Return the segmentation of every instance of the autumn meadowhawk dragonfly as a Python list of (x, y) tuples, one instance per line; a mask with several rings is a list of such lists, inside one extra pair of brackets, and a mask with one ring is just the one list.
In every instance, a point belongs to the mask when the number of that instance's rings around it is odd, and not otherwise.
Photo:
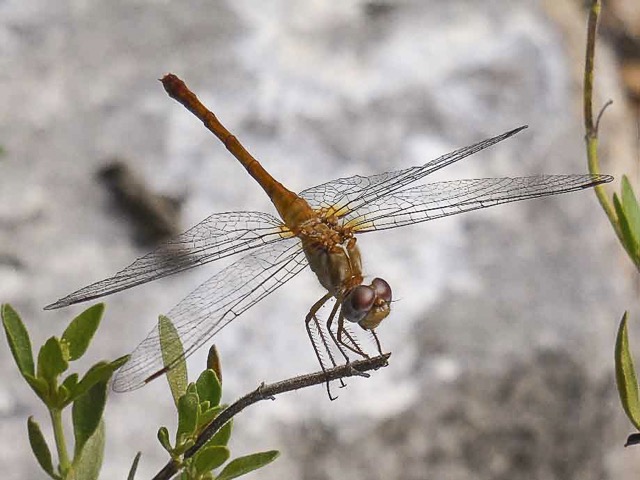
[[(575, 191), (611, 181), (612, 177), (605, 175), (542, 175), (526, 177), (455, 180), (414, 186), (409, 185), (436, 171), (508, 138), (527, 127), (521, 127), (446, 154), (423, 165), (380, 174), (336, 179), (295, 194), (276, 181), (197, 98), (177, 76), (169, 74), (161, 80), (170, 96), (184, 105), (214, 133), (267, 193), (281, 218), (262, 212), (231, 212), (214, 214), (187, 231), (140, 258), (113, 276), (80, 289), (44, 308), (54, 309), (101, 297), (240, 253), (246, 254), (213, 276), (174, 307), (168, 314), (182, 340), (184, 353), (178, 348), (161, 354), (157, 329), (152, 330), (117, 374), (113, 387), (117, 391), (128, 391), (144, 385), (199, 348), (226, 325), (309, 266), (327, 292), (311, 308), (306, 317), (307, 331), (322, 366), (328, 361), (335, 366), (336, 362), (329, 348), (329, 342), (348, 360), (348, 351), (367, 356), (346, 325), (357, 324), (374, 336), (378, 350), (383, 353), (374, 330), (390, 313), (392, 293), (387, 282), (377, 277), (365, 284), (356, 235), (405, 226), (504, 203)], [(334, 302), (325, 325), (320, 325), (318, 310), (330, 301)]]

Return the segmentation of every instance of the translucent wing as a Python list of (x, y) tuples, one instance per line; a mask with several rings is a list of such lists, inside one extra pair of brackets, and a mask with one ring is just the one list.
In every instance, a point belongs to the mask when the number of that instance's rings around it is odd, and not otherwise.
[(49, 305), (44, 309), (54, 309), (97, 298), (114, 293), (204, 264), (222, 258), (280, 240), (286, 229), (276, 217), (262, 212), (226, 212), (212, 215), (182, 234), (162, 244), (156, 249), (140, 258), (113, 276), (85, 287)]
[[(195, 290), (171, 310), (166, 316), (172, 321), (182, 341), (185, 357), (190, 355), (226, 325), (245, 311), (281, 286), (305, 268), (307, 263), (298, 238), (290, 238), (261, 248), (247, 255), (215, 275)], [(128, 361), (117, 373), (113, 387), (117, 391), (127, 391), (140, 387), (157, 376), (166, 366), (170, 368), (183, 356), (178, 345), (172, 353), (171, 347), (165, 352), (166, 358), (164, 362), (160, 347), (158, 330), (154, 328), (147, 337), (135, 350)]]
[(384, 197), (425, 176), (482, 150), (516, 134), (528, 127), (524, 126), (449, 153), (430, 161), (422, 166), (411, 167), (406, 169), (364, 177), (359, 175), (351, 177), (337, 179), (305, 190), (299, 194), (314, 208), (331, 208), (340, 216), (344, 213), (357, 210), (371, 201)]
[(345, 224), (360, 232), (366, 232), (394, 228), (509, 202), (569, 192), (611, 181), (612, 177), (605, 175), (588, 175), (546, 175), (510, 178), (489, 178), (441, 182), (417, 186), (399, 191), (373, 201), (355, 211), (347, 213), (342, 219)]

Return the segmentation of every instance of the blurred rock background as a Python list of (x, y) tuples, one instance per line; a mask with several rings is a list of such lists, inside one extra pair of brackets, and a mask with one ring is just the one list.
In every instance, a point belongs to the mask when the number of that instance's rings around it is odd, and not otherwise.
[[(128, 0), (90, 1), (3, 0), (0, 6), (0, 299), (19, 309), (37, 343), (60, 332), (83, 306), (43, 313), (44, 305), (88, 283), (112, 274), (145, 252), (128, 220), (96, 176), (111, 158), (125, 159), (133, 174), (154, 193), (179, 200), (184, 230), (217, 210), (273, 210), (268, 200), (224, 148), (183, 108), (167, 97), (157, 79), (167, 72), (178, 73), (276, 177), (295, 191), (341, 176), (372, 173), (420, 164), (442, 153), (526, 123), (531, 127), (513, 139), (436, 174), (438, 179), (586, 172), (580, 100), (586, 14), (577, 0), (323, 1)], [(280, 397), (238, 416), (232, 451), (235, 455), (275, 448), (282, 450), (281, 459), (252, 478), (553, 479), (630, 479), (640, 466), (637, 450), (621, 448), (630, 428), (619, 406), (613, 379), (613, 348), (616, 326), (625, 308), (638, 318), (638, 280), (591, 192), (580, 193), (499, 207), (404, 229), (366, 236), (361, 239), (366, 272), (386, 278), (394, 288), (394, 313), (378, 332), (392, 355), (390, 366), (368, 380), (354, 379), (331, 403), (321, 387)], [(260, 384), (318, 369), (302, 324), (306, 310), (323, 292), (307, 271), (215, 337), (223, 359), (228, 402)], [(638, 180), (637, 49), (640, 15), (636, 0), (607, 1), (597, 57), (597, 104), (614, 99), (601, 127), (603, 172)], [(107, 450), (103, 478), (124, 478), (137, 449), (144, 451), (138, 478), (148, 478), (167, 461), (154, 435), (175, 416), (167, 386), (160, 380), (132, 394), (112, 395), (107, 410)], [(129, 353), (163, 313), (218, 268), (214, 265), (107, 298), (107, 314), (87, 361)], [(42, 478), (27, 442), (26, 417), (32, 414), (46, 426), (46, 414), (17, 373), (7, 347), (0, 348), (0, 429), (2, 474), (9, 479)], [(195, 371), (205, 363), (203, 351), (190, 360)]]

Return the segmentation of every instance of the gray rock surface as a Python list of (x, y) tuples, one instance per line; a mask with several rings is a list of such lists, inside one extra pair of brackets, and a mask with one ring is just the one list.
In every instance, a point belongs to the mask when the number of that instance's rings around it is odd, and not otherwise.
[[(6, 152), (0, 160), (0, 300), (18, 308), (38, 344), (61, 330), (82, 307), (44, 313), (41, 307), (79, 287), (111, 274), (141, 255), (125, 219), (118, 217), (95, 175), (107, 158), (122, 157), (158, 193), (183, 198), (184, 228), (217, 211), (252, 210), (273, 211), (269, 201), (220, 144), (179, 105), (167, 97), (156, 79), (170, 71), (182, 77), (277, 178), (295, 191), (341, 176), (372, 173), (420, 164), (440, 154), (525, 123), (531, 128), (513, 139), (436, 174), (438, 179), (586, 172), (580, 115), (580, 75), (585, 21), (574, 2), (555, 2), (557, 10), (531, 0), (366, 2), (208, 1), (165, 2), (148, 0), (106, 2), (6, 0), (0, 4), (0, 143)], [(581, 193), (511, 205), (361, 238), (367, 273), (384, 277), (394, 286), (394, 313), (378, 331), (392, 356), (391, 365), (368, 380), (355, 379), (330, 403), (322, 388), (290, 394), (246, 412), (236, 420), (235, 455), (278, 447), (283, 457), (254, 478), (451, 478), (630, 478), (637, 465), (634, 452), (620, 449), (629, 426), (612, 395), (612, 351), (616, 325), (624, 309), (638, 309), (636, 279), (592, 193)], [(308, 271), (216, 336), (225, 370), (225, 396), (229, 401), (260, 384), (318, 369), (302, 325), (306, 310), (323, 292)], [(107, 410), (108, 443), (103, 478), (124, 478), (136, 450), (143, 450), (139, 479), (150, 477), (166, 460), (154, 434), (174, 416), (169, 392), (161, 380), (129, 395), (112, 395)], [(108, 297), (106, 317), (87, 360), (115, 357), (131, 351), (164, 312), (215, 271), (214, 266)], [(45, 425), (47, 416), (16, 372), (7, 348), (0, 348), (0, 437), (6, 439), (0, 457), (6, 479), (41, 478), (26, 439), (26, 416), (33, 414)], [(616, 175), (631, 170), (633, 125), (626, 113), (612, 55), (599, 50), (598, 97), (616, 101), (603, 123), (603, 170)], [(205, 360), (202, 353), (190, 361), (195, 372)], [(552, 348), (554, 362), (536, 352)]]

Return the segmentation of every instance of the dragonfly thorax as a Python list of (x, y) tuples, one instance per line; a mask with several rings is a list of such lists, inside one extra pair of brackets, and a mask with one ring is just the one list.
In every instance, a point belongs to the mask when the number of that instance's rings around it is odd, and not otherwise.
[(339, 242), (334, 243), (319, 241), (312, 237), (303, 238), (303, 248), (311, 269), (313, 270), (322, 286), (334, 295), (338, 296), (360, 284), (363, 279), (361, 257), (355, 238), (351, 237)]

